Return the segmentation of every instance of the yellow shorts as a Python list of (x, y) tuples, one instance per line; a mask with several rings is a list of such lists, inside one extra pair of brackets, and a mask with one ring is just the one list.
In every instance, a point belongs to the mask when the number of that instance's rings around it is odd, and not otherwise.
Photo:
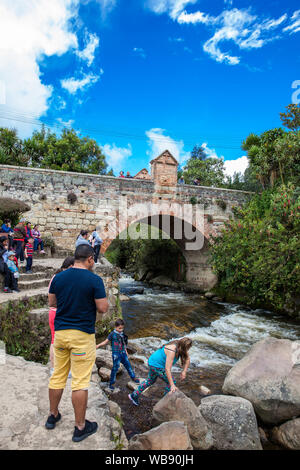
[(71, 369), (72, 379), (71, 387), (73, 391), (88, 389), (90, 382), (92, 370), (96, 357), (96, 351), (95, 334), (88, 334), (78, 330), (71, 329), (67, 330), (60, 330), (55, 332), (54, 347), (54, 371), (49, 383), (49, 389), (64, 389), (66, 384), (69, 372)]

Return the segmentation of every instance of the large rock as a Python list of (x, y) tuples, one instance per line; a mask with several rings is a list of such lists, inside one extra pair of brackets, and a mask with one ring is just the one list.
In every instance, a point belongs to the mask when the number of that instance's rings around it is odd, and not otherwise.
[(150, 280), (149, 283), (155, 285), (173, 288), (177, 288), (179, 284), (166, 276), (162, 275), (160, 275)]
[(1, 378), (0, 383), (1, 410), (0, 417), (0, 450), (115, 450), (117, 444), (127, 447), (128, 443), (120, 424), (114, 419), (110, 415), (106, 397), (98, 385), (92, 382), (89, 389), (88, 405), (86, 419), (98, 422), (98, 429), (96, 433), (78, 444), (71, 441), (74, 428), (74, 412), (71, 400), (71, 380), (69, 379), (59, 407), (62, 417), (61, 421), (57, 424), (55, 430), (50, 431), (45, 428), (45, 424), (49, 411), (48, 385), (49, 381), (49, 368), (40, 364), (26, 361), (22, 358), (6, 355), (6, 363), (0, 365)]
[(209, 449), (213, 444), (211, 432), (208, 428), (207, 424), (199, 410), (191, 399), (187, 397), (184, 393), (180, 391), (166, 394), (155, 406), (153, 410), (153, 416), (158, 422), (175, 421), (182, 421), (187, 426), (193, 447), (196, 449)]
[(215, 395), (203, 398), (199, 407), (201, 413), (212, 431), (214, 443), (214, 447), (219, 450), (262, 450), (257, 423), (253, 407), (249, 401), (242, 398), (227, 396)]
[(143, 434), (135, 435), (129, 442), (129, 450), (192, 450), (192, 446), (186, 426), (181, 422), (173, 421), (175, 422), (170, 422), (164, 423), (157, 427), (150, 430)]
[(288, 449), (293, 450), (300, 450), (300, 418), (291, 420), (283, 424), (279, 427), (275, 427), (272, 431), (271, 439), (277, 443)]
[[(96, 352), (96, 358), (95, 362), (98, 369), (103, 368), (109, 369), (111, 370), (113, 366), (112, 354), (111, 351), (104, 350), (99, 348)], [(121, 374), (125, 369), (123, 365), (121, 363), (117, 374)]]
[(102, 367), (98, 369), (98, 374), (102, 381), (106, 382), (110, 380), (111, 371), (109, 369)]
[(270, 337), (260, 341), (253, 346), (242, 360), (239, 361), (229, 372), (225, 379), (223, 387), (223, 392), (227, 394), (239, 396), (249, 400), (253, 405), (256, 412), (263, 422), (270, 424), (278, 424), (291, 419), (300, 415), (300, 341), (280, 340)]

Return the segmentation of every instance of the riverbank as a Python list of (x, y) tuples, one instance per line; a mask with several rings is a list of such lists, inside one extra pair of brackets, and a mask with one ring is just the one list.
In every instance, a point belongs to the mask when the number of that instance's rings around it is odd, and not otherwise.
[(127, 449), (128, 442), (120, 425), (111, 415), (107, 397), (102, 391), (98, 384), (99, 380), (96, 367), (93, 371), (91, 384), (89, 390), (89, 397), (87, 413), (87, 419), (98, 422), (98, 433), (79, 443), (72, 443), (72, 437), (74, 426), (74, 413), (71, 401), (71, 394), (70, 381), (69, 379), (61, 401), (60, 410), (62, 417), (61, 422), (57, 424), (55, 429), (50, 431), (45, 428), (45, 423), (48, 415), (49, 407), (48, 393), (49, 367), (37, 363), (25, 361), (22, 357), (17, 357), (6, 355), (5, 362), (0, 364), (0, 389), (1, 403), (0, 426), (0, 449), (5, 450), (114, 450), (121, 447)]

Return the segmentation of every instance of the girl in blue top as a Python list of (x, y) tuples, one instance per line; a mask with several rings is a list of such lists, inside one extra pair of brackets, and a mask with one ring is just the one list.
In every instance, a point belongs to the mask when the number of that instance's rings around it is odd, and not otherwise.
[(179, 340), (175, 340), (163, 346), (151, 355), (148, 360), (149, 372), (146, 381), (142, 382), (136, 391), (128, 395), (129, 399), (137, 406), (139, 405), (139, 395), (150, 386), (154, 384), (159, 376), (167, 385), (165, 389), (165, 393), (171, 392), (172, 393), (177, 390), (176, 383), (172, 376), (171, 371), (172, 366), (176, 364), (179, 359), (181, 359), (181, 364), (183, 368), (181, 375), (181, 380), (185, 380), (187, 370), (190, 364), (189, 350), (192, 345), (192, 340), (186, 337)]

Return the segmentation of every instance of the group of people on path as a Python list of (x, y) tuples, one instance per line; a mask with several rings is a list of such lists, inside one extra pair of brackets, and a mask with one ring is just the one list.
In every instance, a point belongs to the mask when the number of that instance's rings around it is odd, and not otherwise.
[(33, 253), (39, 249), (41, 253), (45, 253), (43, 241), (37, 224), (31, 229), (31, 223), (23, 219), (13, 228), (11, 226), (11, 221), (8, 219), (4, 221), (1, 227), (1, 232), (5, 234), (0, 237), (0, 272), (3, 276), (4, 280), (4, 286), (3, 291), (6, 293), (20, 292), (18, 287), (19, 269), (19, 262), (24, 263), (26, 258), (26, 274), (32, 274)]
[(183, 368), (180, 379), (184, 381), (190, 363), (189, 352), (192, 342), (190, 338), (184, 338), (172, 341), (164, 345), (151, 355), (148, 361), (149, 370), (147, 379), (141, 382), (136, 376), (128, 356), (127, 349), (128, 339), (124, 332), (125, 322), (121, 319), (116, 320), (114, 329), (108, 336), (106, 340), (96, 346), (95, 333), (95, 326), (97, 311), (101, 316), (106, 313), (109, 307), (103, 281), (100, 276), (93, 273), (95, 258), (94, 248), (88, 243), (80, 243), (76, 248), (74, 258), (69, 257), (64, 262), (61, 268), (51, 281), (49, 289), (49, 320), (52, 336), (52, 358), (54, 366), (49, 383), (49, 397), (50, 411), (45, 425), (47, 429), (53, 430), (62, 417), (59, 411), (59, 406), (68, 377), (71, 377), (72, 401), (75, 417), (75, 425), (72, 438), (73, 442), (79, 442), (96, 432), (99, 425), (86, 419), (86, 413), (88, 398), (88, 389), (96, 356), (96, 349), (111, 344), (111, 348), (113, 364), (110, 377), (109, 388), (113, 392), (119, 365), (123, 364), (132, 380), (139, 385), (135, 391), (127, 396), (134, 405), (138, 406), (141, 393), (156, 382), (157, 378), (162, 379), (166, 385), (165, 393), (173, 393), (177, 390), (176, 383), (172, 376), (171, 368), (180, 360)]
[(88, 230), (81, 230), (81, 231), (76, 240), (75, 244), (75, 248), (82, 244), (85, 244), (92, 247), (94, 251), (94, 261), (97, 265), (98, 263), (99, 256), (100, 254), (101, 246), (103, 243), (103, 241), (99, 234), (97, 230), (97, 228), (96, 227), (90, 236), (90, 234)]

